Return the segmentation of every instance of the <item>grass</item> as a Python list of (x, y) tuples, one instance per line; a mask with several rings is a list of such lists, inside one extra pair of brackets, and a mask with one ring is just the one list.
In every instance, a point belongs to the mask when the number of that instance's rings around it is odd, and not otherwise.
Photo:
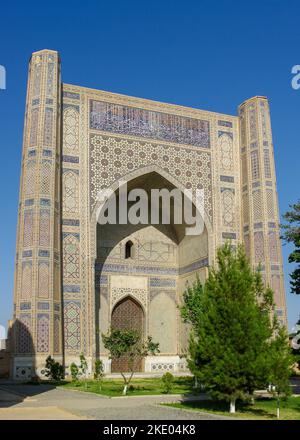
[[(197, 401), (168, 404), (164, 404), (164, 405), (182, 409), (212, 413), (227, 416), (231, 416), (239, 418), (258, 419), (277, 419), (276, 412), (277, 404), (276, 399), (270, 398), (257, 398), (254, 404), (248, 404), (244, 402), (237, 402), (236, 413), (234, 414), (229, 414), (229, 406), (228, 402), (204, 401)], [(289, 397), (286, 401), (281, 403), (280, 410), (280, 420), (300, 420), (300, 396), (298, 397)]]
[[(122, 395), (123, 387), (123, 379), (104, 379), (102, 383), (102, 388), (100, 391), (98, 381), (93, 380), (74, 382), (64, 382), (57, 385), (65, 388), (91, 392), (98, 394), (114, 397)], [(158, 395), (164, 393), (164, 387), (161, 378), (133, 378), (127, 392), (127, 396), (140, 395)], [(171, 394), (188, 394), (195, 393), (195, 389), (193, 389), (193, 377), (175, 377), (174, 380)]]

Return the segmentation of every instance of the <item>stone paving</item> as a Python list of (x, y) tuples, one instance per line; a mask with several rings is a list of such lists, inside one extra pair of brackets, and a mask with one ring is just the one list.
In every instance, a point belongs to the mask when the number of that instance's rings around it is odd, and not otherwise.
[(159, 396), (145, 396), (110, 398), (93, 394), (56, 388), (49, 385), (0, 385), (0, 419), (46, 419), (50, 420), (65, 419), (127, 420), (209, 420), (224, 419), (225, 417), (167, 407), (160, 406), (160, 403), (167, 402), (177, 402), (185, 398), (177, 395)]

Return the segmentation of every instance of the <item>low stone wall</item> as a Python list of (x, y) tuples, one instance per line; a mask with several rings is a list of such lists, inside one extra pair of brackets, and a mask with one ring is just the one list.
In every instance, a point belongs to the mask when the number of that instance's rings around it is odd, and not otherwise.
[(5, 350), (0, 350), (0, 378), (7, 378), (9, 377), (10, 367), (10, 353)]

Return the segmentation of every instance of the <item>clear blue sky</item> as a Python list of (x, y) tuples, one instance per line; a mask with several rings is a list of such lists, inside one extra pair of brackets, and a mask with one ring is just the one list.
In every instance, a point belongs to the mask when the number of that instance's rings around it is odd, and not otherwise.
[[(7, 72), (7, 90), (0, 92), (0, 139), (1, 143), (0, 180), (1, 202), (0, 231), (0, 324), (6, 325), (12, 311), (13, 271), (23, 124), (28, 60), (32, 52), (45, 48), (58, 50), (61, 55), (64, 82), (215, 111), (234, 114), (239, 103), (254, 95), (266, 95), (270, 98), (280, 206), (281, 213), (286, 211), (289, 204), (300, 198), (299, 177), (300, 171), (299, 126), (300, 92), (291, 88), (291, 67), (300, 63), (300, 1), (259, 0), (243, 1), (218, 0), (172, 1), (107, 1), (100, 0), (35, 2), (30, 0), (22, 2), (2, 2), (0, 20), (0, 65), (5, 65)], [(287, 300), (290, 328), (295, 322), (300, 312), (300, 298), (289, 292), (288, 274), (291, 268), (286, 261), (290, 248), (284, 246)]]

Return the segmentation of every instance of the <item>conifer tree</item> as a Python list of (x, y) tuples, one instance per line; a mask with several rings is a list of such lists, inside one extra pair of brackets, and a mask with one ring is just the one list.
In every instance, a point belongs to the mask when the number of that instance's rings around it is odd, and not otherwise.
[(273, 300), (273, 293), (269, 288), (264, 286), (259, 268), (255, 271), (251, 268), (244, 250), (243, 246), (239, 245), (235, 251), (229, 243), (218, 249), (216, 266), (210, 269), (208, 278), (203, 285), (198, 281), (184, 293), (184, 303), (181, 309), (183, 319), (192, 326), (189, 348), (190, 357), (188, 361), (190, 369), (205, 387), (207, 391), (214, 399), (230, 401), (230, 412), (235, 412), (235, 403), (237, 399), (245, 399), (253, 395), (254, 390), (266, 386), (269, 380), (272, 363), (270, 359), (272, 336), (277, 325), (276, 320), (272, 318)]

